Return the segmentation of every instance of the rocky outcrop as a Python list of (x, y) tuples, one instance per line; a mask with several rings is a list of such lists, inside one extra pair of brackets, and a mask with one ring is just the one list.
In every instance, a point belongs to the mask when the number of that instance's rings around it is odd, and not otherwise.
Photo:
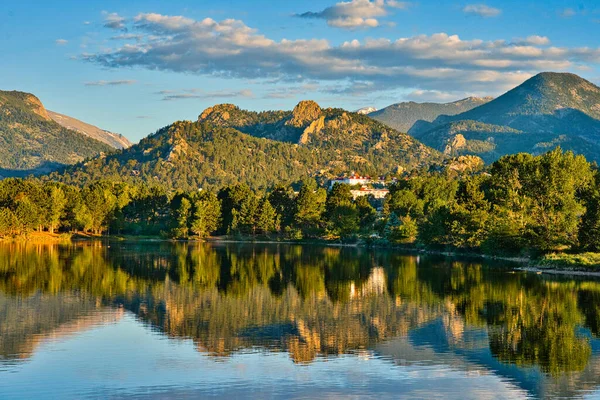
[(30, 94), (25, 98), (25, 102), (30, 105), (32, 111), (36, 114), (43, 118), (43, 119), (48, 121), (51, 120), (45, 108), (40, 100), (35, 96)]
[(309, 100), (298, 102), (290, 117), (286, 122), (286, 124), (297, 128), (305, 127), (311, 123), (315, 120), (320, 116), (322, 111), (319, 105), (316, 102)]
[(239, 111), (241, 110), (238, 107), (232, 104), (224, 103), (226, 104), (219, 104), (212, 107), (209, 107), (203, 111), (199, 117), (199, 121), (208, 121), (214, 123), (222, 123), (230, 120), (232, 112)]

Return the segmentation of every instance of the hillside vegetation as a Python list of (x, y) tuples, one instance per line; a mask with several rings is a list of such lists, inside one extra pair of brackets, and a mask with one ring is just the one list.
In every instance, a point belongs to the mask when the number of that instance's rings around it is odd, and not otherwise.
[(111, 151), (112, 147), (74, 131), (64, 128), (52, 120), (38, 98), (28, 93), (0, 91), (0, 175), (4, 177), (48, 172), (63, 165), (76, 163), (104, 152)]
[(425, 167), (444, 158), (440, 153), (425, 146), (409, 136), (394, 130), (365, 116), (338, 109), (321, 109), (315, 102), (301, 102), (293, 111), (249, 112), (229, 104), (218, 105), (205, 110), (195, 122), (179, 121), (156, 132), (130, 148), (119, 153), (101, 157), (67, 169), (61, 173), (53, 174), (51, 178), (79, 185), (102, 178), (132, 182), (159, 183), (169, 188), (192, 190), (200, 188), (209, 189), (236, 183), (245, 183), (254, 188), (266, 188), (280, 182), (293, 182), (309, 176), (320, 176), (326, 178), (353, 170), (374, 175)]

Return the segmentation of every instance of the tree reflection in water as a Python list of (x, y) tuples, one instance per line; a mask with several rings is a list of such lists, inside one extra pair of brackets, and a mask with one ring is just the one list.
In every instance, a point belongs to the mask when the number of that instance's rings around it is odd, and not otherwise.
[(242, 349), (259, 347), (266, 351), (285, 351), (297, 363), (309, 363), (319, 356), (364, 352), (385, 341), (404, 337), (429, 323), (442, 321), (444, 342), (452, 349), (465, 349), (478, 345), (464, 335), (475, 328), (487, 333), (487, 347), (499, 362), (520, 367), (535, 367), (552, 377), (582, 372), (593, 358), (591, 340), (598, 337), (600, 326), (600, 284), (595, 282), (551, 279), (487, 265), (356, 249), (281, 245), (132, 244), (112, 243), (110, 247), (98, 242), (75, 245), (30, 245), (4, 244), (0, 246), (0, 354), (4, 360), (31, 355), (40, 334), (60, 331), (61, 327), (85, 317), (93, 309), (111, 306), (122, 307), (170, 338), (192, 338), (199, 350), (217, 356), (227, 356)]

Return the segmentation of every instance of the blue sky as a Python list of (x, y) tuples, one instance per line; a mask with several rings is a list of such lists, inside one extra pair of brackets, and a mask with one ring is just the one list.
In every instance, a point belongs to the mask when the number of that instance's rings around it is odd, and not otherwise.
[(49, 108), (137, 140), (177, 119), (195, 119), (205, 107), (229, 101), (249, 110), (290, 109), (301, 99), (314, 99), (324, 106), (342, 107), (352, 110), (365, 106), (381, 107), (400, 101), (450, 101), (470, 95), (498, 95), (540, 71), (570, 71), (600, 84), (600, 4), (596, 1), (425, 1), (405, 2), (392, 0), (304, 1), (121, 1), (1, 1), (0, 5), (0, 47), (3, 57), (0, 67), (0, 89), (28, 91), (37, 95)]

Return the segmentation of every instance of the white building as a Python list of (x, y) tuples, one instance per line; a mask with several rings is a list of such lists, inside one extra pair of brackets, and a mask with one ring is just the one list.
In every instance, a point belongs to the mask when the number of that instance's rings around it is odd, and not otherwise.
[(336, 183), (341, 184), (345, 184), (353, 186), (354, 185), (365, 185), (373, 182), (372, 181), (371, 177), (365, 176), (360, 176), (356, 174), (352, 174), (351, 176), (343, 177), (339, 177), (330, 181), (330, 190)]

